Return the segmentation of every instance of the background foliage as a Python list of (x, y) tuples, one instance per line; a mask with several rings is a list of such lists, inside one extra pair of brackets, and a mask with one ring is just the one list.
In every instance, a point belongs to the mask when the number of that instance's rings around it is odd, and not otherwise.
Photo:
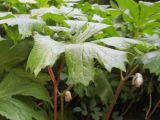
[[(114, 103), (115, 99), (114, 93), (122, 77), (128, 74), (135, 65), (139, 66), (136, 72), (143, 74), (143, 84), (138, 88), (132, 84), (132, 79), (135, 74), (129, 75), (112, 115), (112, 120), (127, 119), (129, 112), (139, 111), (143, 114), (137, 115), (139, 119), (144, 119), (147, 112), (159, 101), (160, 93), (159, 89), (160, 85), (160, 49), (160, 2), (144, 2), (142, 1), (136, 2), (132, 0), (117, 0), (111, 1), (107, 6), (105, 3), (110, 1), (76, 1), (46, 0), (0, 0), (0, 82), (0, 119), (5, 120), (9, 119), (14, 120), (49, 120), (53, 119), (53, 109), (52, 84), (46, 68), (48, 65), (52, 65), (57, 79), (58, 73), (59, 62), (64, 61), (64, 67), (61, 75), (61, 79), (58, 87), (59, 93), (65, 91), (68, 86), (71, 86), (72, 100), (69, 102), (64, 102), (64, 120), (72, 120), (76, 119), (83, 120), (101, 120), (105, 119), (105, 113), (109, 107), (109, 105)], [(60, 103), (58, 100), (58, 119), (60, 119)], [(60, 94), (58, 98), (60, 101)], [(94, 3), (100, 3), (100, 5)]]

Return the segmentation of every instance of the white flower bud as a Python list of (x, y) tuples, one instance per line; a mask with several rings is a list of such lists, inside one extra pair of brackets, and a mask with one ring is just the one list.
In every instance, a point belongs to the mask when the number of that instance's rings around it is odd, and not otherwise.
[(65, 100), (66, 102), (70, 102), (72, 99), (71, 92), (69, 91), (65, 91), (64, 96), (65, 96)]
[(143, 83), (143, 77), (141, 73), (136, 73), (133, 78), (132, 81), (132, 85), (137, 86), (135, 87), (140, 87)]

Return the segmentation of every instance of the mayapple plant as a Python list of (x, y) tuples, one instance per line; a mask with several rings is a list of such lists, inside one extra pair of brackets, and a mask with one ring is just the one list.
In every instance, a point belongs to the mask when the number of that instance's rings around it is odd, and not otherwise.
[[(121, 69), (123, 71), (125, 71), (125, 67), (124, 63), (127, 62), (127, 52), (121, 51), (129, 48), (134, 46), (138, 44), (145, 44), (144, 42), (139, 41), (126, 38), (118, 37), (114, 37), (97, 40), (91, 40), (93, 35), (96, 34), (109, 26), (105, 24), (74, 20), (67, 20), (65, 21), (69, 26), (69, 28), (61, 26), (50, 26), (48, 27), (56, 33), (61, 32), (67, 36), (65, 40), (59, 41), (54, 40), (54, 38), (61, 37), (56, 34), (53, 37), (53, 39), (49, 36), (42, 35), (38, 33), (35, 33), (34, 38), (34, 46), (29, 56), (27, 64), (27, 68), (37, 76), (41, 69), (48, 67), (48, 71), (53, 82), (54, 88), (54, 120), (58, 119), (57, 118), (57, 96), (58, 86), (60, 78), (60, 73), (65, 61), (68, 71), (68, 79), (70, 84), (78, 84), (89, 85), (90, 81), (94, 81), (94, 64), (96, 59), (106, 70), (110, 71), (113, 67)], [(58, 59), (64, 55), (63, 59), (61, 58), (62, 65), (60, 67), (57, 72), (59, 73), (57, 79), (56, 79), (54, 74), (52, 70), (52, 67)], [(115, 50), (105, 46), (112, 46), (121, 50)], [(103, 45), (99, 43), (105, 44)]]

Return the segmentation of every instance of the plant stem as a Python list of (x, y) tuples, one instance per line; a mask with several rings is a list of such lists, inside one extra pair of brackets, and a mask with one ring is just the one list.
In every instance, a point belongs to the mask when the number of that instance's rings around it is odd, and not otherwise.
[(117, 101), (124, 86), (126, 80), (133, 74), (135, 74), (133, 73), (137, 70), (138, 66), (137, 64), (136, 66), (132, 68), (132, 69), (129, 73), (129, 74), (124, 77), (123, 76), (121, 72), (121, 79), (117, 88), (114, 97), (115, 95), (115, 102), (110, 105), (108, 111), (106, 112), (106, 116), (105, 120), (109, 120), (115, 105)]
[(59, 82), (61, 78), (60, 79), (60, 75), (63, 69), (64, 62), (65, 61), (61, 60), (59, 66), (58, 67), (58, 71), (57, 69), (58, 73), (57, 80), (55, 78), (54, 71), (53, 73), (52, 67), (50, 64), (48, 67), (48, 72), (52, 81), (53, 85), (53, 96), (54, 102), (53, 100), (54, 106), (54, 120), (57, 120), (57, 101), (58, 87)]
[(148, 116), (146, 120), (149, 120), (153, 114), (160, 105), (160, 99), (156, 104), (155, 106)]
[(151, 110), (152, 104), (152, 96), (153, 95), (149, 94), (149, 105), (145, 118), (145, 120), (147, 120), (148, 117)]
[(54, 94), (53, 93), (54, 100), (54, 120), (57, 120), (57, 90), (58, 84), (57, 83), (53, 86), (54, 88), (54, 92), (53, 90)]
[(59, 65), (58, 68), (57, 83), (59, 83), (60, 79), (61, 79), (60, 76), (61, 73), (63, 69), (64, 63), (64, 62), (65, 61), (61, 60)]
[(106, 112), (106, 116), (105, 120), (109, 120), (112, 112), (114, 108), (115, 104), (117, 101), (121, 91), (124, 85), (125, 81), (123, 81), (121, 80), (116, 90), (115, 95), (115, 99), (114, 103), (112, 103), (109, 107), (108, 111)]
[(50, 64), (48, 67), (48, 72), (53, 83), (53, 85), (57, 83), (56, 82), (55, 76), (53, 72), (52, 67)]
[(53, 96), (54, 102), (53, 100), (54, 106), (54, 120), (57, 120), (57, 82), (55, 78), (55, 76), (53, 72), (52, 68), (49, 64), (48, 68), (48, 72), (49, 74), (53, 84), (53, 89), (54, 87), (53, 92)]
[(61, 94), (61, 120), (63, 120), (64, 110), (64, 94)]

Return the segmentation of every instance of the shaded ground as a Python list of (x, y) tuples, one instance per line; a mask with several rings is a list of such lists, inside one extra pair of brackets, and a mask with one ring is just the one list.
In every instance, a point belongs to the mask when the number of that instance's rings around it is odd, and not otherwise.
[[(125, 115), (124, 120), (146, 120), (144, 119), (145, 117), (145, 112), (139, 109), (140, 110), (134, 109), (135, 110), (131, 109), (133, 110), (129, 111), (127, 115)], [(152, 120), (160, 120), (160, 109), (157, 109), (155, 113), (153, 115), (151, 119)]]

